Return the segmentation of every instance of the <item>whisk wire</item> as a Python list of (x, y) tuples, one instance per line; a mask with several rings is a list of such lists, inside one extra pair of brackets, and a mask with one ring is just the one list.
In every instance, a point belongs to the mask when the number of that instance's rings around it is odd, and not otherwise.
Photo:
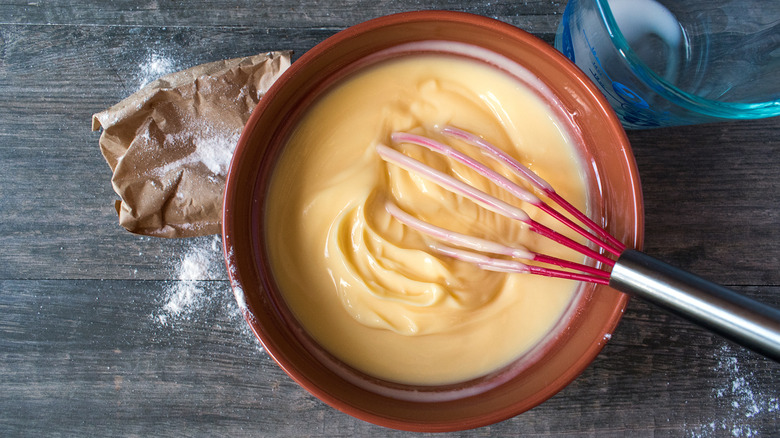
[[(423, 136), (406, 133), (394, 133), (391, 138), (395, 143), (412, 143), (426, 148), (431, 151), (453, 159), (469, 167), (496, 185), (518, 198), (535, 206), (598, 246), (616, 256), (620, 255), (625, 248), (618, 247), (611, 242), (606, 242), (595, 236), (587, 229), (571, 220), (525, 189), (476, 160), (450, 146)], [(454, 131), (450, 128), (450, 133), (456, 132), (464, 134), (467, 142), (489, 152), (491, 156), (499, 156), (501, 162), (507, 164), (514, 173), (545, 193), (554, 195), (551, 199), (563, 204), (561, 207), (567, 210), (573, 210), (578, 214), (574, 216), (587, 218), (590, 223), (589, 228), (596, 228), (606, 235), (612, 237), (600, 228), (576, 208), (559, 196), (549, 184), (533, 172), (494, 146), (476, 137), (479, 141), (472, 139), (473, 135), (462, 130)], [(605, 263), (610, 263), (604, 260), (599, 260)]]
[[(385, 209), (400, 222), (409, 227), (443, 242), (483, 253), (487, 253), (508, 256), (514, 259), (521, 259), (580, 271), (591, 275), (589, 278), (597, 277), (608, 278), (607, 274), (599, 269), (586, 265), (534, 252), (520, 245), (510, 246), (445, 229), (419, 219), (409, 214), (392, 202), (386, 200)], [(467, 251), (459, 250), (433, 242), (429, 245), (436, 251), (455, 258), (476, 263), (492, 270), (507, 270), (506, 260), (502, 259), (490, 258)], [(544, 273), (546, 268), (514, 261), (509, 272), (527, 272)]]
[[(446, 126), (441, 129), (442, 134), (459, 139), (470, 145), (477, 147), (489, 156), (502, 163), (516, 175), (528, 182), (546, 195), (552, 201), (574, 217), (601, 238), (610, 244), (606, 249), (617, 257), (627, 248), (624, 244), (605, 230), (586, 215), (558, 194), (549, 183), (505, 152), (475, 134), (450, 126)], [(559, 215), (557, 211), (548, 207), (548, 214), (556, 215), (556, 219), (568, 221), (563, 215)]]
[[(493, 258), (485, 255), (446, 246), (441, 244), (434, 243), (430, 246), (438, 252), (452, 258), (472, 263), (476, 265), (482, 269), (501, 272), (528, 273), (537, 275), (583, 281), (601, 284), (609, 284), (609, 278), (607, 274), (601, 271), (593, 274), (575, 272), (522, 263), (515, 260), (509, 260)], [(579, 269), (585, 265), (579, 265), (572, 269)]]
[[(614, 260), (534, 220), (522, 209), (505, 202), (445, 173), (432, 168), (386, 145), (376, 145), (377, 153), (386, 161), (415, 174), (430, 180), (444, 188), (471, 200), (491, 211), (526, 224), (531, 231), (585, 255), (611, 268), (614, 264)], [(540, 208), (570, 228), (585, 236), (604, 250), (615, 254), (616, 249), (598, 239), (582, 227), (560, 214), (531, 193), (479, 162), (448, 146), (425, 137), (404, 133), (396, 133), (392, 135), (393, 142), (415, 144), (456, 160), (473, 169), (495, 184), (521, 199)], [(580, 279), (601, 283), (608, 280), (608, 273), (597, 268), (544, 255), (510, 254), (511, 250), (497, 250), (498, 254), (523, 258), (583, 272), (583, 274), (523, 264), (518, 262), (512, 264), (513, 272), (529, 272), (541, 275)], [(416, 219), (391, 204), (386, 209), (396, 218), (412, 228), (451, 244), (485, 252), (493, 243), (440, 228)], [(505, 267), (504, 260), (492, 258), (444, 246), (435, 248), (438, 252), (475, 263), (496, 270), (499, 265)], [(536, 176), (534, 184), (543, 187), (550, 185)]]

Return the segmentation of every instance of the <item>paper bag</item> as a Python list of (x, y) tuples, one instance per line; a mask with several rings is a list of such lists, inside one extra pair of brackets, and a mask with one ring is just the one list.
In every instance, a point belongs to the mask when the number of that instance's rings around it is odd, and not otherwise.
[(92, 130), (104, 129), (98, 142), (102, 153), (113, 172), (112, 186), (121, 199), (115, 203), (121, 226), (134, 233), (162, 237), (189, 237), (220, 233), (221, 212), (225, 179), (232, 155), (242, 130), (252, 110), (271, 85), (290, 66), (290, 52), (271, 52), (248, 57), (210, 63), (167, 75), (149, 84), (109, 109), (92, 116)]

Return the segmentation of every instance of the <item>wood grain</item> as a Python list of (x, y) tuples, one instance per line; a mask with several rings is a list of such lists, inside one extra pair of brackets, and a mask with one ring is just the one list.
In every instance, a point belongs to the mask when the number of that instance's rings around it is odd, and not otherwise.
[[(228, 436), (385, 436), (402, 435), (355, 420), (322, 404), (293, 383), (260, 348), (241, 319), (226, 281), (201, 282), (204, 303), (188, 315), (170, 315), (165, 324), (158, 320), (170, 295), (171, 282), (118, 280), (0, 280), (0, 333), (0, 375), (2, 379), (0, 430), (4, 436), (41, 436), (54, 432), (77, 436), (155, 435), (162, 436), (217, 434)], [(580, 378), (544, 404), (516, 418), (489, 427), (449, 436), (622, 435), (677, 435), (693, 426), (706, 428), (712, 422), (732, 428), (748, 425), (756, 432), (772, 433), (779, 425), (776, 413), (768, 412), (780, 395), (776, 382), (777, 366), (644, 304), (636, 302), (631, 305), (620, 326), (599, 357)], [(761, 300), (779, 295), (780, 288), (746, 290)], [(751, 418), (751, 406), (735, 408), (733, 403), (755, 402), (763, 412)], [(734, 389), (735, 383), (749, 388), (750, 395)], [(740, 369), (729, 371), (737, 362)]]
[[(294, 383), (261, 348), (238, 313), (221, 260), (218, 236), (170, 241), (131, 235), (117, 225), (110, 171), (97, 149), (98, 133), (90, 132), (90, 115), (111, 106), (157, 76), (204, 62), (280, 49), (293, 49), (296, 57), (346, 26), (385, 14), (418, 9), (460, 10), (498, 18), (551, 42), (565, 2), (366, 1), (137, 1), (95, 2), (61, 1), (13, 1), (0, 3), (0, 316), (0, 436), (408, 436), (356, 420), (321, 403)], [(539, 407), (503, 423), (447, 436), (616, 436), (775, 436), (780, 432), (778, 366), (642, 302), (632, 300), (618, 329), (594, 363), (568, 387)], [(645, 192), (647, 252), (763, 301), (780, 306), (780, 227), (779, 118), (767, 120), (629, 132)], [(210, 249), (209, 269), (194, 283), (181, 281), (182, 260), (196, 249)], [(169, 308), (183, 284), (198, 293), (182, 312)]]
[(780, 173), (776, 170), (780, 157), (777, 146), (780, 141), (780, 118), (761, 120), (630, 132), (629, 136), (637, 161), (642, 181), (646, 213), (646, 249), (648, 253), (726, 285), (743, 285), (780, 284), (780, 272), (774, 268), (780, 260), (780, 249), (776, 244), (780, 239)]
[(436, 0), (424, 2), (417, 0), (385, 1), (341, 0), (327, 3), (317, 0), (289, 1), (240, 1), (228, 2), (217, 0), (192, 2), (162, 1), (155, 0), (110, 2), (99, 6), (85, 1), (70, 2), (62, 0), (42, 3), (17, 1), (0, 4), (0, 14), (4, 23), (15, 24), (71, 25), (88, 26), (179, 27), (197, 28), (210, 27), (235, 28), (243, 27), (269, 29), (307, 29), (320, 28), (341, 29), (378, 16), (414, 10), (451, 10), (479, 14), (506, 21), (535, 34), (554, 34), (566, 2), (540, 0), (518, 1), (467, 2), (448, 0)]

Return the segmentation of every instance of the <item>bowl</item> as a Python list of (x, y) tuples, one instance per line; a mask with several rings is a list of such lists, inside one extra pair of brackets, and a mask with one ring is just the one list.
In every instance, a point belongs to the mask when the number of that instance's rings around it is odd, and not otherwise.
[(489, 18), (458, 12), (427, 11), (403, 13), (379, 18), (345, 29), (305, 53), (278, 79), (251, 114), (237, 146), (227, 177), (223, 211), (223, 240), (226, 263), (236, 297), (250, 327), (269, 354), (290, 377), (323, 402), (354, 417), (389, 428), (416, 431), (439, 432), (475, 428), (508, 419), (542, 403), (576, 378), (599, 353), (618, 323), (629, 298), (605, 286), (585, 285), (580, 289), (576, 307), (565, 327), (537, 348), (531, 360), (467, 382), (438, 386), (416, 386), (386, 382), (358, 372), (327, 353), (303, 330), (285, 304), (273, 278), (265, 246), (264, 223), (266, 193), (274, 163), (297, 121), (317, 97), (351, 72), (388, 57), (422, 53), (448, 53), (473, 59), (503, 69), (507, 60), (522, 66), (552, 93), (550, 105), (568, 127), (585, 164), (592, 211), (601, 216), (609, 232), (632, 247), (641, 248), (643, 235), (643, 211), (640, 182), (632, 153), (621, 124), (604, 98), (580, 70), (545, 42), (517, 28)]

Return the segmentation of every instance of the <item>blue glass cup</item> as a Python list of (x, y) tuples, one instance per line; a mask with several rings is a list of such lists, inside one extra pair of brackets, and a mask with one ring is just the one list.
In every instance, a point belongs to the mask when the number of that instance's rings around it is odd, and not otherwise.
[(676, 0), (569, 0), (556, 34), (555, 46), (585, 72), (602, 91), (627, 129), (636, 129), (706, 123), (729, 120), (766, 118), (780, 115), (780, 1), (750, 0), (709, 0), (705, 2)]

